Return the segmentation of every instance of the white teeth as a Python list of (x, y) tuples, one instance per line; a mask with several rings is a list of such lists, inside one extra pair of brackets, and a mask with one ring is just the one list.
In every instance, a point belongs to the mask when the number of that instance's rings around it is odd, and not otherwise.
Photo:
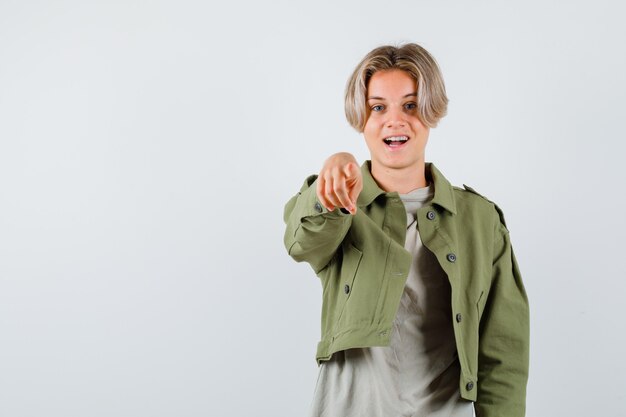
[(389, 137), (385, 139), (383, 139), (387, 142), (392, 142), (390, 141), (399, 142), (404, 142), (408, 140), (408, 137), (406, 136), (392, 136), (394, 137)]

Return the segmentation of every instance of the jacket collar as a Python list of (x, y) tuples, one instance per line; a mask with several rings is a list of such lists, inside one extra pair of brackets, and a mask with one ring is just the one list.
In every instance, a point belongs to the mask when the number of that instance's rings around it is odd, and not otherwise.
[[(431, 201), (432, 203), (440, 206), (453, 214), (456, 214), (456, 206), (452, 187), (448, 180), (443, 175), (435, 166), (432, 162), (425, 162), (425, 171), (426, 179), (434, 184), (434, 195)], [(362, 206), (366, 206), (372, 203), (376, 198), (382, 194), (397, 194), (397, 192), (386, 192), (380, 188), (371, 174), (371, 160), (367, 160), (362, 164), (361, 169), (363, 180), (363, 188), (357, 200), (357, 205)]]

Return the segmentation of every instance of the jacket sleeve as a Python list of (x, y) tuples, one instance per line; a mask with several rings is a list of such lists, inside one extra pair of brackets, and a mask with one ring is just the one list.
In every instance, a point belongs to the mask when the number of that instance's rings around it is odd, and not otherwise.
[(525, 416), (526, 391), (529, 363), (529, 308), (527, 296), (502, 212), (496, 205), (500, 218), (497, 222), (493, 253), (492, 281), (480, 323), (478, 367), (477, 399), (475, 403), (476, 417), (521, 417)]
[(285, 205), (283, 218), (286, 226), (284, 237), (284, 244), (290, 256), (298, 262), (305, 261), (309, 263), (316, 274), (328, 264), (346, 235), (351, 225), (353, 215), (343, 209), (336, 209), (330, 212), (318, 201), (316, 190), (317, 175), (310, 175), (305, 181), (299, 192), (290, 199)]

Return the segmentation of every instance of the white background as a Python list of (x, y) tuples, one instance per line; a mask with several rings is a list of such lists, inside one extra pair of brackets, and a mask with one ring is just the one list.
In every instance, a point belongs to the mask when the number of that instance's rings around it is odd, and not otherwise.
[(386, 43), (418, 42), (433, 54), (442, 68), (450, 101), (448, 116), (431, 133), (426, 155), (454, 185), (468, 184), (503, 208), (531, 306), (531, 361), (527, 416), (626, 416), (625, 286), (624, 107), (626, 96), (623, 9), (617, 1), (472, 1), (235, 2), (216, 4), (204, 1), (0, 1), (0, 417), (35, 416), (305, 416), (317, 377), (314, 355), (319, 333), (321, 286), (309, 266), (293, 262), (283, 246), (283, 207), (309, 174), (318, 172), (326, 156), (338, 151), (352, 151), (361, 162), (369, 156), (362, 137), (348, 126), (343, 113), (344, 86), (355, 65), (372, 48)]

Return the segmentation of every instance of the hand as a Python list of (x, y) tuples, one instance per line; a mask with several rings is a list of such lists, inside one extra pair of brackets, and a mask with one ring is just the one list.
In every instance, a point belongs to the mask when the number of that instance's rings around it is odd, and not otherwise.
[(346, 152), (342, 152), (333, 155), (326, 160), (318, 176), (317, 187), (316, 191), (319, 200), (329, 211), (333, 211), (337, 207), (347, 209), (352, 215), (356, 214), (357, 207), (356, 203), (359, 195), (363, 187), (363, 182), (360, 168), (356, 160), (352, 154)]

